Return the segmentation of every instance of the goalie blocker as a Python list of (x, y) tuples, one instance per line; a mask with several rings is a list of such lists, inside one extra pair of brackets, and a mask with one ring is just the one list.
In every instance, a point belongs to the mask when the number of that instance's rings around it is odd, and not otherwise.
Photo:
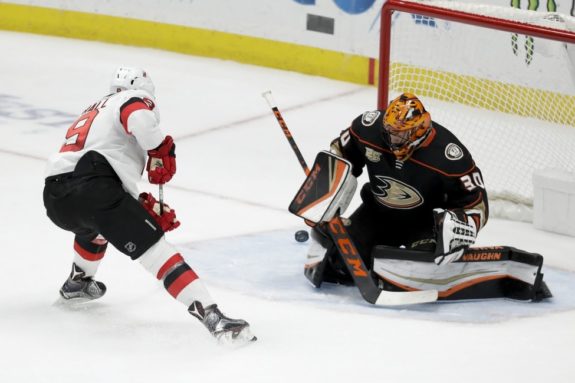
[(355, 192), (357, 185), (357, 179), (350, 174), (351, 164), (346, 160), (336, 156), (330, 152), (322, 151), (317, 155), (309, 174), (288, 208), (290, 212), (304, 219), (309, 223), (316, 224), (322, 222), (328, 222), (336, 216), (343, 214), (350, 202)]
[[(351, 166), (349, 162), (329, 152), (323, 151), (318, 154), (308, 176), (289, 206), (290, 212), (304, 219), (312, 226), (322, 223), (353, 280), (366, 301), (378, 305), (397, 305), (429, 302), (437, 300), (451, 300), (503, 298), (538, 301), (552, 296), (543, 279), (541, 271), (543, 260), (542, 255), (526, 252), (515, 248), (502, 246), (467, 248), (458, 261), (443, 265), (435, 265), (436, 254), (432, 252), (410, 250), (385, 246), (375, 246), (371, 254), (374, 260), (373, 270), (367, 270), (339, 216), (346, 210), (356, 189), (357, 181), (350, 173)], [(321, 285), (322, 276), (317, 274), (322, 273), (326, 259), (318, 258), (314, 266), (314, 260), (308, 259), (305, 274), (317, 288)], [(315, 268), (314, 272), (310, 274), (310, 267)]]

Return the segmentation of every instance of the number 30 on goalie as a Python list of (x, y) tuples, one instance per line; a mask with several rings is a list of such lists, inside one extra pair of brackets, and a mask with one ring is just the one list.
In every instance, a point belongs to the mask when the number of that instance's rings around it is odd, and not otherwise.
[(466, 175), (461, 177), (460, 179), (467, 190), (471, 191), (479, 187), (483, 189), (484, 189), (484, 185), (481, 174), (478, 172), (474, 172), (470, 175), (468, 174)]

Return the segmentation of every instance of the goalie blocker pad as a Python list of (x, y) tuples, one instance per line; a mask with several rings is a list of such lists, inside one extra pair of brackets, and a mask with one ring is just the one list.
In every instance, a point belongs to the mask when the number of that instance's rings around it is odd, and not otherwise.
[(308, 176), (298, 191), (296, 195), (290, 204), (288, 210), (292, 213), (306, 220), (315, 224), (330, 221), (334, 216), (343, 214), (345, 210), (348, 206), (354, 194), (357, 184), (356, 178), (351, 175), (351, 164), (350, 162), (327, 151), (323, 151), (318, 153)]
[(434, 263), (435, 253), (384, 246), (375, 246), (372, 252), (374, 259), (373, 271), (382, 279), (383, 288), (391, 291), (438, 290), (438, 300), (453, 300), (503, 298), (526, 301), (539, 301), (553, 296), (544, 281), (541, 271), (544, 259), (541, 255), (506, 246), (478, 247), (468, 248), (459, 260), (452, 263), (438, 266)]

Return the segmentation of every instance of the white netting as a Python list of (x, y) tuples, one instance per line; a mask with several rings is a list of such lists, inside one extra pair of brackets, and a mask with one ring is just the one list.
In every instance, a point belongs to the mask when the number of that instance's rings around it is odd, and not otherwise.
[(468, 13), (489, 17), (508, 20), (512, 20), (530, 25), (535, 25), (559, 30), (570, 31), (575, 31), (575, 20), (573, 17), (555, 12), (537, 12), (510, 7), (502, 7), (484, 4), (457, 2), (453, 1), (431, 0), (405, 0), (409, 2), (418, 3), (451, 10), (456, 10)]
[[(500, 216), (509, 215), (504, 208), (500, 208), (497, 200), (503, 200), (529, 207), (533, 199), (532, 172), (537, 169), (554, 168), (575, 171), (575, 90), (574, 45), (533, 36), (523, 33), (518, 34), (396, 11), (392, 17), (389, 92), (390, 100), (402, 91), (410, 91), (420, 96), (434, 120), (452, 130), (471, 151), (478, 165), (482, 170), (494, 213)], [(468, 12), (566, 31), (575, 30), (575, 18), (563, 15), (491, 6), (440, 1), (413, 1), (420, 3)], [(514, 214), (515, 219), (529, 219), (529, 213)]]

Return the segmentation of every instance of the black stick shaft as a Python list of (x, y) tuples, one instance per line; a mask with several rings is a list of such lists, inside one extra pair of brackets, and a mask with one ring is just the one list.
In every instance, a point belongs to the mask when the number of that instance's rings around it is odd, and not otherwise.
[(271, 91), (267, 91), (261, 95), (265, 98), (273, 112), (284, 134), (296, 156), (300, 164), (306, 175), (309, 175), (310, 170), (289, 129), (281, 113), (275, 104), (271, 95)]
[(160, 215), (164, 214), (163, 213), (163, 185), (161, 184), (159, 184), (159, 199), (160, 211)]

